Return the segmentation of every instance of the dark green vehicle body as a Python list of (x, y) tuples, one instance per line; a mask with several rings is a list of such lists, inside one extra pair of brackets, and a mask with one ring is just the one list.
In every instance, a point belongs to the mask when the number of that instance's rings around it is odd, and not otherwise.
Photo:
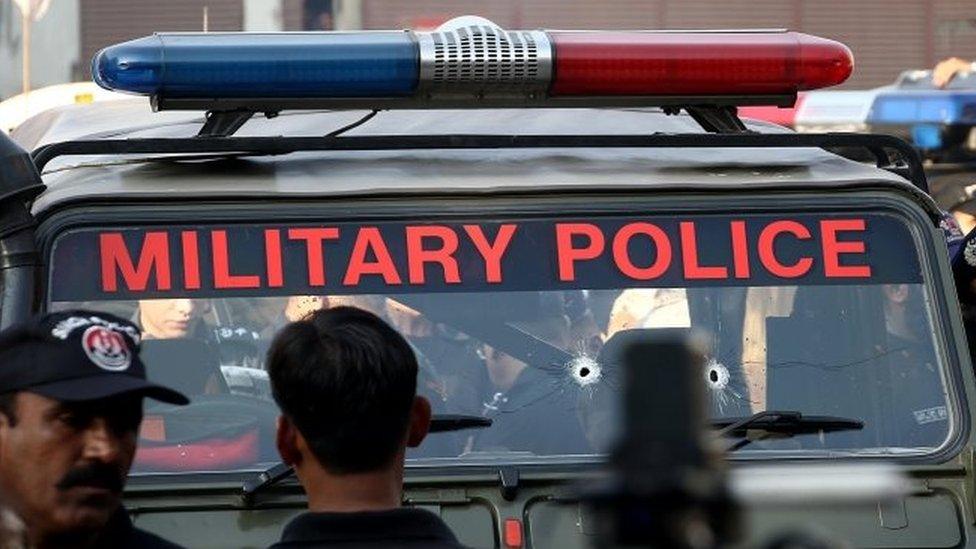
[[(914, 246), (950, 420), (942, 439), (918, 451), (780, 448), (733, 455), (729, 461), (731, 483), (745, 503), (748, 543), (766, 539), (787, 528), (811, 528), (858, 547), (955, 547), (967, 545), (976, 531), (976, 436), (968, 403), (976, 401), (976, 385), (935, 202), (902, 177), (814, 148), (576, 148), (527, 149), (319, 151), (267, 156), (153, 154), (68, 156), (49, 161), (42, 172), (47, 189), (32, 201), (44, 292), (35, 306), (52, 307), (52, 290), (70, 285), (57, 268), (56, 249), (63, 235), (105, 228), (130, 229), (315, 223), (334, 219), (346, 223), (394, 223), (400, 220), (541, 219), (556, 215), (576, 219), (647, 216), (815, 216), (850, 212), (898, 220)], [(404, 502), (439, 513), (463, 542), (475, 547), (507, 547), (506, 525), (512, 518), (521, 522), (525, 548), (583, 548), (592, 542), (595, 518), (579, 502), (579, 483), (599, 475), (600, 459), (593, 455), (501, 456), (420, 461), (408, 465)], [(276, 540), (287, 521), (305, 508), (305, 496), (292, 478), (243, 497), (242, 484), (256, 477), (260, 466), (221, 471), (136, 471), (128, 484), (125, 501), (136, 525), (190, 547), (264, 547)], [(691, 119), (650, 110), (503, 110), (495, 111), (408, 111), (383, 113), (348, 135), (529, 135), (702, 133)], [(26, 123), (15, 135), (28, 150), (52, 142), (97, 138), (191, 137), (200, 123), (190, 115), (150, 115), (144, 103), (127, 101), (61, 111)], [(361, 112), (296, 114), (249, 122), (238, 135), (319, 135), (357, 119)], [(868, 484), (859, 495), (842, 490), (860, 479)], [(820, 466), (839, 463), (849, 469), (831, 473)], [(761, 133), (782, 133), (780, 128), (754, 124)], [(884, 473), (876, 485), (865, 479), (875, 471)], [(649, 403), (649, 413), (667, 415)]]

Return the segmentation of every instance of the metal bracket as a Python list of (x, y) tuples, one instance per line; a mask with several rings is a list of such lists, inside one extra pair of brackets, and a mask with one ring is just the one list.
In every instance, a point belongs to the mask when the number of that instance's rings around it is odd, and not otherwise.
[(499, 480), (501, 484), (501, 494), (504, 500), (509, 501), (513, 501), (517, 496), (519, 485), (519, 472), (516, 467), (509, 466), (498, 469)]
[(32, 216), (29, 211), (24, 208), (21, 203), (12, 202), (8, 203), (4, 202), (5, 199), (0, 199), (0, 239), (5, 238), (8, 236), (23, 230), (32, 230), (36, 224), (36, 220)]
[(706, 131), (712, 133), (732, 134), (737, 133), (745, 133), (749, 132), (745, 125), (738, 116), (736, 106), (704, 105), (706, 106), (688, 106), (683, 109)]
[(41, 257), (39, 253), (33, 252), (24, 252), (22, 253), (10, 253), (0, 257), (0, 270), (4, 270), (21, 267), (34, 267), (42, 265)]
[(205, 123), (199, 131), (196, 137), (228, 137), (232, 135), (250, 119), (254, 115), (254, 111), (248, 110), (211, 110), (206, 112)]

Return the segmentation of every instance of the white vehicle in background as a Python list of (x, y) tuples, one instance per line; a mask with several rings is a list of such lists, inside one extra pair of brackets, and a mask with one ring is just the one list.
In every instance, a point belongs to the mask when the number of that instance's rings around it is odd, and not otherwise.
[(129, 97), (125, 94), (111, 91), (101, 88), (92, 82), (77, 82), (49, 86), (14, 96), (0, 102), (0, 130), (9, 133), (23, 122), (45, 111), (57, 107), (74, 104), (85, 104), (122, 99)]
[(881, 92), (891, 88), (891, 85), (868, 90), (851, 90), (815, 91), (808, 93), (805, 99), (797, 109), (794, 126), (796, 131), (804, 133), (840, 132), (866, 132), (866, 119), (876, 96)]

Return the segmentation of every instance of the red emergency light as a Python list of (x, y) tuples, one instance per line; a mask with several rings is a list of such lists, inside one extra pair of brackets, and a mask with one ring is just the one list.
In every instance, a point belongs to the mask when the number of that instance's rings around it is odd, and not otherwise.
[(788, 94), (840, 84), (850, 76), (853, 68), (852, 52), (839, 42), (795, 32), (601, 32), (557, 31), (549, 33), (555, 50), (555, 76), (551, 89), (552, 96), (608, 95), (667, 96), (708, 95), (771, 95)]

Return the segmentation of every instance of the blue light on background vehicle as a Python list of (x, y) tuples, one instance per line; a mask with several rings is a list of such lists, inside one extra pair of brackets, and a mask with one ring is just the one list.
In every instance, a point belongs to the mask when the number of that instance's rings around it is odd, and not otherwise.
[(920, 124), (912, 126), (911, 131), (911, 135), (914, 145), (922, 149), (939, 149), (942, 145), (941, 126), (932, 124)]
[(104, 48), (93, 59), (92, 72), (95, 82), (104, 88), (133, 93), (181, 98), (237, 97), (242, 98), (269, 97), (399, 97), (413, 95), (419, 79), (419, 58), (416, 44), (407, 32), (370, 32), (366, 33), (277, 33), (273, 34), (233, 33), (158, 34)]
[(944, 91), (906, 92), (894, 91), (877, 95), (867, 119), (868, 123), (874, 125), (953, 124), (976, 124), (976, 92), (948, 92)]

